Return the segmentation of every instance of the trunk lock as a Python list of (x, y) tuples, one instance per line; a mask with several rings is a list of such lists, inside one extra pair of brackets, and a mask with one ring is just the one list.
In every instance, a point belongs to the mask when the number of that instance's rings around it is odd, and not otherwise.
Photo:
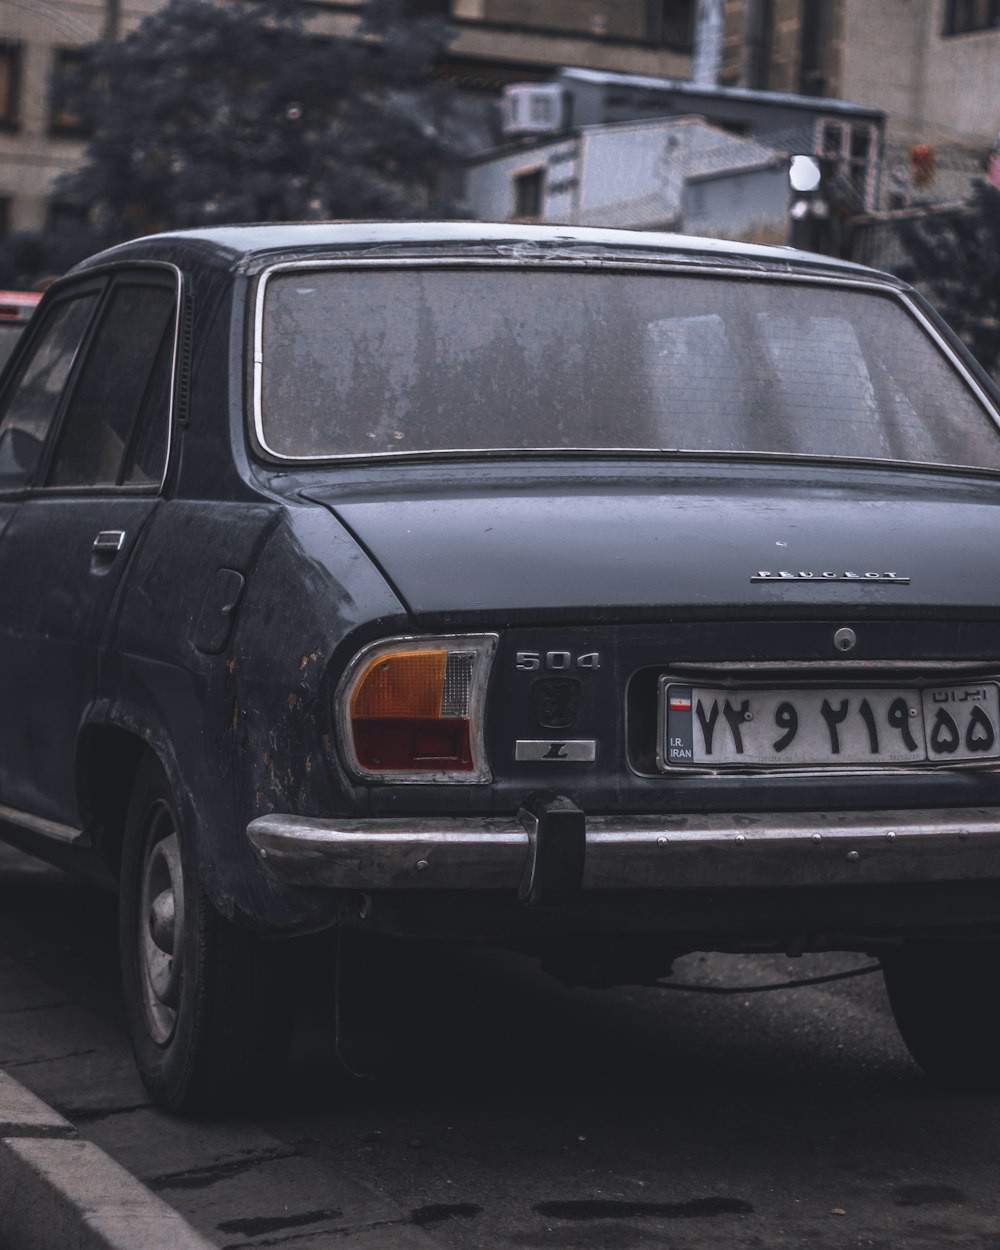
[(851, 650), (855, 647), (857, 640), (855, 632), (851, 628), (845, 627), (837, 630), (834, 635), (833, 640), (835, 648), (842, 652), (847, 652)]

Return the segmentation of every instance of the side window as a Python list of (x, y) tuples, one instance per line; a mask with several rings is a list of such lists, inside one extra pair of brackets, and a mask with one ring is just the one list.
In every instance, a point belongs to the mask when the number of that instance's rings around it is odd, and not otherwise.
[(163, 335), (140, 411), (130, 448), (127, 454), (122, 481), (127, 484), (158, 484), (163, 476), (168, 443), (171, 389), (173, 372), (174, 346), (173, 319), (171, 318)]
[(175, 306), (175, 293), (166, 287), (121, 282), (114, 288), (67, 405), (46, 484), (50, 486), (112, 486), (124, 481), (135, 484), (159, 482), (167, 443)]
[(55, 415), (65, 386), (96, 304), (98, 292), (62, 301), (50, 309), (30, 356), (23, 361), (0, 415), (0, 489), (15, 489), (30, 483), (39, 460), (46, 435)]

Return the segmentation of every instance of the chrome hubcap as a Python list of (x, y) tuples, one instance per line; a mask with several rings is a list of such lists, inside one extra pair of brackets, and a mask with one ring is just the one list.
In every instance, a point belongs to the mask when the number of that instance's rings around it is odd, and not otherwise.
[(151, 1038), (159, 1045), (166, 1045), (172, 1036), (176, 1023), (183, 969), (184, 895), (179, 842), (172, 815), (164, 803), (158, 803), (149, 814), (147, 848), (144, 864), (138, 921), (138, 934), (140, 986), (147, 1027)]

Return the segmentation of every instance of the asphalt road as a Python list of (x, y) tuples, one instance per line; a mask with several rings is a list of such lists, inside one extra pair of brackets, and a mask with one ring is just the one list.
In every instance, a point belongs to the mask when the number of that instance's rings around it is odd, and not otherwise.
[[(260, 1074), (271, 1105), (245, 1117), (186, 1123), (152, 1109), (132, 1071), (116, 987), (115, 901), (9, 850), (0, 852), (0, 1063), (163, 1196), (222, 1247), (367, 1250), (668, 1247), (675, 1250), (877, 1247), (881, 1250), (1000, 1250), (1000, 1097), (939, 1092), (922, 1079), (896, 1036), (878, 975), (798, 990), (719, 997), (639, 989), (599, 992), (562, 988), (521, 957), (455, 947), (351, 944), (344, 953), (338, 1058), (329, 950), (317, 943), (303, 972), (302, 1016), (289, 1073), (280, 1083)], [(721, 985), (756, 985), (862, 965), (865, 959), (692, 956), (678, 964), (674, 980)]]

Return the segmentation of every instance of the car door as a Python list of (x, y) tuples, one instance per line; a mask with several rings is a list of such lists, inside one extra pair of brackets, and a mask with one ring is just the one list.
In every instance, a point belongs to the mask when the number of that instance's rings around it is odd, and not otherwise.
[[(100, 648), (121, 581), (145, 523), (158, 502), (167, 460), (176, 350), (180, 276), (170, 267), (153, 267), (120, 271), (59, 301), (92, 301), (87, 326), (65, 373), (41, 450), (34, 444), (21, 450), (21, 459), (33, 459), (33, 484), (13, 509), (0, 540), (0, 799), (9, 819), (69, 838), (80, 823), (75, 794), (76, 741), (95, 691)], [(0, 413), (0, 432), (26, 404), (22, 385), (12, 388)], [(43, 338), (31, 358), (46, 350)]]
[(104, 278), (75, 284), (61, 295), (54, 295), (40, 316), (27, 351), (0, 397), (0, 804), (9, 802), (21, 747), (21, 719), (16, 706), (18, 695), (10, 683), (16, 666), (12, 658), (17, 650), (15, 631), (22, 610), (21, 597), (35, 593), (29, 578), (38, 567), (35, 563), (18, 569), (8, 554), (8, 531), (38, 474), (43, 452), (71, 375), (107, 284)]

